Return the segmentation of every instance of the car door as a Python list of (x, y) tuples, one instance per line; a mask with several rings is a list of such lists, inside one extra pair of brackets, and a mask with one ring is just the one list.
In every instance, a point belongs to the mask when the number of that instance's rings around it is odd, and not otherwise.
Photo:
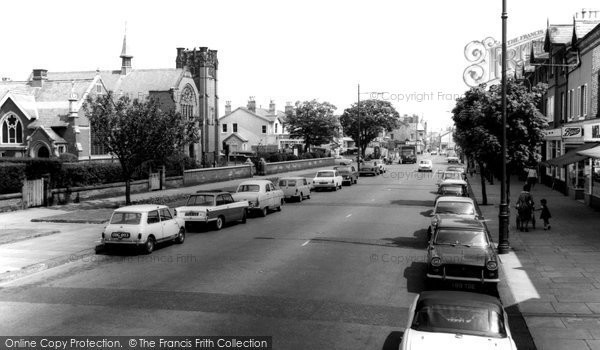
[(163, 237), (164, 238), (172, 237), (178, 234), (179, 230), (179, 226), (177, 222), (173, 217), (169, 209), (167, 208), (159, 209), (160, 218), (161, 222)]
[[(262, 194), (261, 195), (264, 199), (264, 203), (263, 207), (265, 206), (272, 207), (273, 203), (272, 202), (272, 194), (269, 184), (265, 184), (263, 189), (261, 189)], [(262, 199), (261, 202), (262, 204)]]
[(159, 212), (158, 210), (153, 210), (148, 212), (147, 217), (147, 223), (146, 221), (148, 237), (150, 235), (154, 235), (155, 239), (158, 240), (162, 239), (163, 236), (162, 225), (160, 221), (160, 217)]
[(266, 187), (268, 188), (270, 197), (269, 196), (271, 205), (269, 206), (274, 207), (277, 205), (279, 205), (279, 200), (276, 189), (272, 183), (268, 183)]
[(225, 221), (227, 221), (229, 212), (228, 211), (229, 207), (227, 202), (226, 202), (223, 194), (220, 194), (216, 196), (216, 200), (215, 204), (216, 204), (212, 217), (216, 218), (220, 215), (222, 215), (225, 217)]
[(243, 218), (243, 213), (244, 209), (240, 206), (235, 204), (235, 202), (232, 197), (231, 194), (223, 194), (223, 196), (224, 200), (228, 207), (228, 219), (231, 220), (239, 220)]

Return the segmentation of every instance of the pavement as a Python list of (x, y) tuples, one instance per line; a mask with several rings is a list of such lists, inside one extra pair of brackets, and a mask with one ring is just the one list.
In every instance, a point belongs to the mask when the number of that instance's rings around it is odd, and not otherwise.
[[(536, 184), (531, 192), (538, 208), (542, 197), (546, 199), (552, 216), (550, 220), (551, 230), (545, 230), (539, 217), (540, 211), (536, 212), (537, 227), (526, 232), (516, 231), (515, 222), (516, 209), (511, 208), (509, 230), (510, 253), (500, 255), (504, 277), (499, 287), (500, 296), (509, 314), (518, 320), (519, 314), (525, 322), (516, 326), (511, 322), (511, 328), (528, 327), (534, 342), (528, 348), (548, 350), (561, 349), (570, 350), (587, 349), (600, 349), (600, 214), (580, 201), (574, 200), (541, 184)], [(479, 175), (469, 178), (472, 189), (494, 240), (498, 242), (498, 218), (500, 198), (500, 181), (495, 181), (493, 186), (486, 182), (488, 205), (481, 205), (481, 184)], [(524, 183), (515, 178), (510, 184), (510, 202), (513, 207)]]
[[(100, 234), (114, 209), (125, 205), (125, 195), (43, 208), (31, 208), (24, 210), (0, 213), (0, 283), (75, 261), (85, 259), (100, 250)], [(220, 182), (148, 192), (131, 194), (131, 204), (152, 203), (172, 203), (184, 205), (188, 195), (200, 190), (211, 190), (220, 189), (234, 192), (239, 183), (249, 179), (245, 178)], [(330, 169), (331, 166), (263, 176), (254, 176), (253, 179), (268, 179), (273, 180), (286, 176), (299, 176), (312, 177), (319, 169)]]

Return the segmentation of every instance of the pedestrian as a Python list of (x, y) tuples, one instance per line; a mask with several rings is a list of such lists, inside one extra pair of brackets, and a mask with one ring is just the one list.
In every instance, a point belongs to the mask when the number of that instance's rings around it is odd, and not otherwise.
[(536, 168), (532, 166), (532, 167), (529, 168), (527, 172), (527, 184), (531, 187), (529, 188), (533, 189), (538, 180), (538, 177)]
[(519, 195), (515, 208), (517, 209), (517, 228), (522, 232), (528, 232), (529, 221), (532, 221), (533, 228), (535, 228), (535, 221), (533, 220), (534, 202), (533, 197), (530, 192), (530, 188), (529, 184), (523, 185), (523, 191)]
[(545, 199), (541, 199), (541, 209), (540, 207), (541, 212), (540, 219), (542, 219), (544, 224), (544, 230), (550, 230), (551, 228), (551, 224), (550, 226), (549, 220), (551, 216), (550, 212), (547, 206), (547, 200)]

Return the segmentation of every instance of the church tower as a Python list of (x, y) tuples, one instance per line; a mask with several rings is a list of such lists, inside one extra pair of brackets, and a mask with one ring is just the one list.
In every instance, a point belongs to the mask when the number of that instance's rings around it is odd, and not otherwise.
[(219, 139), (218, 112), (218, 80), (217, 76), (218, 68), (217, 50), (209, 50), (206, 46), (191, 50), (177, 47), (176, 68), (181, 69), (188, 69), (191, 73), (199, 93), (199, 124), (201, 128), (201, 147), (202, 163), (203, 167), (208, 167), (217, 165), (221, 149), (221, 144)]

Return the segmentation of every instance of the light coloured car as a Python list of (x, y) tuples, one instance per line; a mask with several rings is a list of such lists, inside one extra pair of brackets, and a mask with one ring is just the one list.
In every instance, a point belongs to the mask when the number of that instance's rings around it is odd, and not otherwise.
[(380, 174), (380, 168), (375, 162), (371, 161), (366, 161), (359, 165), (359, 175), (367, 174), (371, 174), (375, 176)]
[(352, 159), (348, 159), (341, 156), (336, 156), (334, 160), (335, 164), (338, 165), (351, 165), (353, 161)]
[(418, 172), (432, 172), (432, 161), (428, 159), (424, 159), (420, 161), (418, 167)]
[(232, 196), (235, 201), (248, 201), (250, 211), (256, 211), (263, 217), (267, 215), (269, 210), (275, 210), (280, 211), (284, 202), (284, 194), (282, 190), (275, 187), (271, 181), (267, 180), (247, 180), (238, 185), (236, 193), (232, 194)]
[(464, 180), (464, 174), (460, 172), (456, 171), (442, 171), (438, 173), (439, 175), (438, 185), (442, 183), (443, 181), (452, 179), (455, 180)]
[(467, 197), (449, 196), (442, 196), (444, 197), (439, 197), (435, 204), (431, 217), (431, 223), (427, 231), (429, 239), (433, 231), (436, 228), (439, 221), (444, 218), (453, 216), (468, 219), (483, 219), (479, 215), (478, 217), (473, 199)]
[(459, 162), (459, 158), (455, 156), (448, 156), (447, 158), (447, 162), (450, 163), (458, 164)]
[(343, 178), (340, 173), (336, 170), (319, 170), (313, 180), (313, 185), (316, 190), (323, 189), (331, 189), (335, 191), (342, 188), (343, 182)]
[(175, 216), (173, 211), (169, 207), (162, 205), (150, 204), (127, 206), (115, 210), (112, 215), (108, 225), (103, 229), (101, 241), (107, 249), (113, 246), (132, 246), (143, 249), (145, 253), (150, 254), (154, 249), (157, 243), (168, 241), (173, 241), (177, 243), (183, 243), (185, 239), (185, 224), (184, 220)]
[(285, 200), (294, 198), (301, 202), (305, 198), (310, 199), (310, 185), (307, 179), (303, 177), (283, 177), (285, 178), (280, 178), (278, 182), (279, 188), (283, 191)]
[(414, 299), (409, 309), (407, 324), (404, 331), (399, 349), (404, 350), (438, 349), (451, 350), (491, 349), (500, 350), (516, 350), (517, 348), (512, 336), (508, 322), (508, 316), (501, 302), (498, 298), (489, 295), (460, 291), (435, 290), (433, 291), (424, 291)]
[(229, 192), (208, 192), (200, 191), (189, 196), (185, 206), (176, 208), (177, 216), (181, 218), (185, 221), (187, 226), (195, 224), (205, 224), (212, 223), (216, 230), (220, 230), (226, 222), (239, 221), (246, 223), (247, 214), (249, 205), (247, 201), (235, 201)]

